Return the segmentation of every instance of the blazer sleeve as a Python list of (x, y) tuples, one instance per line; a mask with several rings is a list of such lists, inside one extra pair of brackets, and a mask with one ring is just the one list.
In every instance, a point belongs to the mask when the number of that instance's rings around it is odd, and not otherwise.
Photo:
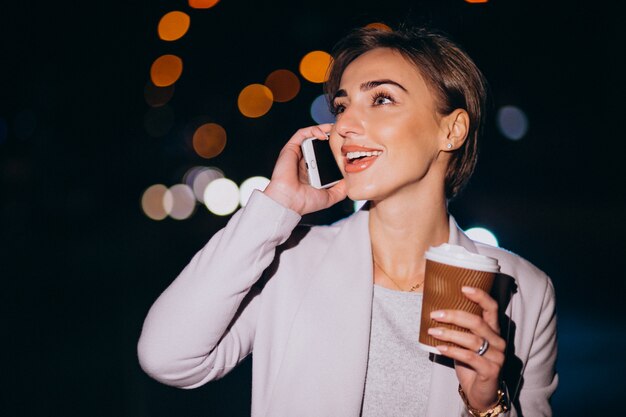
[(521, 407), (521, 411), (524, 416), (548, 417), (552, 416), (550, 400), (558, 384), (558, 375), (555, 368), (557, 356), (557, 323), (555, 307), (555, 294), (552, 282), (548, 279), (543, 299), (541, 310), (535, 331), (529, 357), (524, 370), (523, 382), (519, 394), (519, 403)]
[(259, 191), (254, 191), (246, 207), (235, 213), (224, 229), (214, 235), (202, 250), (198, 252), (180, 274), (152, 305), (145, 320), (138, 344), (138, 356), (140, 365), (145, 372), (160, 382), (182, 388), (193, 388), (225, 375), (252, 351), (261, 295), (260, 290), (253, 286), (274, 258), (276, 247), (285, 241), (301, 219), (298, 214), (282, 206)]

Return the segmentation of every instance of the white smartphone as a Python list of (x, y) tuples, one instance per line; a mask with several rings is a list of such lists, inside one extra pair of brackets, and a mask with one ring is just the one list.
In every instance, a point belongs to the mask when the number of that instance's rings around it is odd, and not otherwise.
[(309, 180), (309, 184), (315, 188), (321, 189), (330, 187), (343, 178), (332, 152), (328, 140), (320, 140), (314, 137), (305, 139), (301, 146), (302, 151), (305, 161)]

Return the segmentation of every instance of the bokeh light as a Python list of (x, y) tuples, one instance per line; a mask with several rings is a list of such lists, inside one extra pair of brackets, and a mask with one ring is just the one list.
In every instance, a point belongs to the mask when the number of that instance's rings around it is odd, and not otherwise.
[(147, 188), (142, 195), (141, 204), (144, 214), (152, 220), (163, 220), (168, 214), (164, 205), (164, 197), (168, 190), (166, 186), (161, 184), (156, 184)]
[(332, 60), (331, 56), (327, 52), (321, 51), (312, 51), (303, 57), (300, 63), (299, 69), (302, 76), (309, 81), (315, 83), (322, 83), (326, 81), (328, 76), (328, 70), (331, 64)]
[(150, 73), (151, 79), (154, 84), (159, 87), (165, 87), (174, 84), (181, 76), (183, 68), (183, 62), (177, 55), (167, 54), (156, 59), (151, 66)]
[(486, 3), (489, 1), (487, 0), (464, 0), (468, 3), (476, 4), (481, 3)]
[(315, 122), (319, 124), (328, 123), (335, 123), (335, 117), (330, 111), (329, 105), (325, 95), (319, 95), (313, 102), (311, 106), (310, 111), (311, 116)]
[(212, 181), (207, 187), (204, 193), (204, 203), (209, 210), (214, 214), (224, 216), (233, 213), (238, 207), (240, 198), (239, 191), (237, 184), (231, 180), (226, 178), (220, 178)]
[(264, 85), (258, 84), (251, 84), (244, 88), (239, 95), (238, 100), (238, 106), (241, 113), (245, 116), (251, 118), (256, 118), (265, 115), (270, 109), (273, 103), (273, 95), (271, 90)]
[(6, 141), (8, 136), (8, 127), (5, 119), (0, 117), (0, 144)]
[(387, 25), (383, 23), (379, 22), (375, 22), (373, 23), (367, 24), (365, 27), (367, 28), (379, 30), (381, 31), (392, 32), (392, 28)]
[(265, 81), (265, 85), (272, 91), (274, 102), (287, 102), (293, 99), (297, 95), (300, 90), (300, 82), (297, 76), (291, 71), (284, 69), (278, 69), (269, 74)]
[(189, 0), (188, 3), (190, 7), (198, 9), (207, 9), (212, 7), (216, 5), (219, 1), (220, 0)]
[(174, 113), (170, 106), (165, 105), (165, 106), (154, 108), (149, 108), (144, 117), (144, 127), (149, 135), (156, 138), (164, 136), (170, 131), (174, 124)]
[(501, 133), (507, 138), (511, 140), (518, 140), (526, 135), (528, 128), (528, 120), (524, 112), (516, 106), (504, 106), (497, 112), (497, 125)]
[(199, 156), (208, 159), (212, 158), (220, 154), (226, 146), (226, 141), (227, 139), (226, 132), (223, 127), (215, 123), (205, 123), (196, 129), (193, 135), (192, 143), (194, 149)]
[(168, 103), (173, 96), (175, 89), (173, 84), (169, 86), (165, 87), (159, 87), (155, 85), (149, 80), (144, 88), (144, 97), (147, 104), (151, 107), (159, 107), (163, 106)]
[(166, 212), (171, 217), (177, 220), (182, 220), (186, 219), (192, 215), (195, 209), (196, 201), (193, 191), (187, 184), (176, 184), (167, 190), (163, 198), (163, 204)]
[(480, 227), (476, 227), (465, 230), (465, 234), (473, 240), (479, 242), (487, 244), (493, 246), (498, 246), (498, 240), (492, 232), (487, 229)]
[(269, 179), (261, 176), (256, 176), (247, 179), (241, 184), (240, 189), (240, 203), (242, 207), (245, 207), (253, 191), (256, 189), (263, 191), (269, 183), (270, 181)]
[(173, 11), (164, 15), (159, 22), (158, 27), (158, 34), (160, 39), (167, 41), (174, 41), (179, 39), (185, 35), (189, 28), (190, 24), (190, 18), (186, 13), (179, 11)]
[(213, 180), (224, 177), (223, 172), (217, 168), (213, 167), (192, 167), (185, 175), (183, 181), (186, 184), (191, 187), (198, 202), (204, 203), (204, 193), (207, 187)]

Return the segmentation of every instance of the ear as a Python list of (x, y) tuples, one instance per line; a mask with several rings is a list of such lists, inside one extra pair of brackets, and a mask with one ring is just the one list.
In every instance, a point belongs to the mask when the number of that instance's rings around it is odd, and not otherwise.
[(466, 110), (462, 109), (457, 109), (441, 119), (440, 126), (442, 133), (440, 141), (440, 149), (443, 151), (454, 151), (463, 145), (467, 137), (469, 129), (469, 116)]

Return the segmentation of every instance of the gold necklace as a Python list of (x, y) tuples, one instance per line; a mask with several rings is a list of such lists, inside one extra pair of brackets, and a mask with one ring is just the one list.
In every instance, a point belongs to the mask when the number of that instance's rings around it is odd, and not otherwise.
[[(399, 290), (403, 291), (407, 291), (408, 290), (404, 290), (401, 286), (397, 284), (396, 280), (393, 279), (380, 265), (373, 257), (373, 261), (376, 266), (390, 279)], [(409, 292), (413, 292), (420, 288), (423, 285), (424, 281), (422, 281), (412, 286), (408, 291)]]

